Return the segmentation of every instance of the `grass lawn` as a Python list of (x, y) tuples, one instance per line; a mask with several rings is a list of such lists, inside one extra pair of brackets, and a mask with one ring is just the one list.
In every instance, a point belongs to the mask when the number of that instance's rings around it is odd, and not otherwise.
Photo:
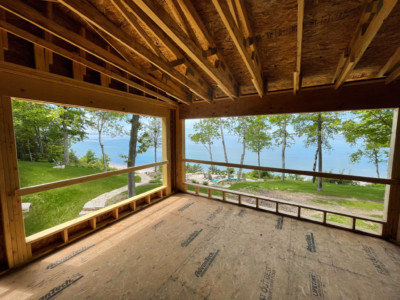
[[(127, 174), (122, 174), (102, 179), (74, 185), (43, 192), (22, 197), (22, 201), (32, 203), (30, 212), (24, 214), (25, 234), (28, 236), (59, 224), (76, 218), (86, 202), (102, 194), (121, 187), (127, 185)], [(42, 162), (25, 162), (19, 161), (19, 173), (21, 186), (23, 187), (71, 178), (100, 173), (100, 170), (68, 166), (64, 169), (53, 169), (53, 164)]]
[(233, 184), (229, 189), (235, 190), (248, 189), (246, 190), (262, 191), (263, 189), (272, 190), (276, 189), (282, 191), (297, 192), (310, 193), (319, 195), (343, 197), (356, 198), (358, 199), (371, 200), (383, 202), (385, 187), (384, 185), (380, 184), (365, 186), (355, 186), (327, 183), (323, 183), (323, 192), (317, 192), (317, 185), (312, 183), (311, 181), (301, 181), (287, 180), (283, 181), (277, 180), (270, 180), (272, 181), (256, 182), (242, 182)]
[(356, 201), (341, 199), (331, 199), (327, 200), (323, 199), (309, 199), (309, 202), (310, 201), (321, 204), (335, 206), (339, 206), (358, 209), (369, 211), (374, 210), (383, 211), (383, 207), (384, 205), (383, 203), (367, 201)]
[[(330, 214), (328, 214), (326, 219), (328, 222), (337, 223), (343, 225), (350, 226), (352, 220), (348, 217)], [(362, 220), (356, 220), (356, 227), (365, 229), (375, 231), (377, 232), (379, 228), (379, 225), (380, 224)], [(313, 218), (318, 219), (322, 219), (321, 215), (316, 215), (310, 216)]]

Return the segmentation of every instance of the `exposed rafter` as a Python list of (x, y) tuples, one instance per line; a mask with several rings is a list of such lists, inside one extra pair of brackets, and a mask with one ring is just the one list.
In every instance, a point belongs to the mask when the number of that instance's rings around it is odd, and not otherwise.
[(294, 91), (293, 89), (294, 94), (298, 93), (300, 89), (301, 75), (301, 61), (302, 47), (303, 31), (304, 9), (304, 0), (299, 0), (298, 3), (298, 13), (297, 34), (297, 49), (296, 66), (296, 70), (294, 73)]
[(385, 75), (393, 69), (396, 65), (400, 63), (400, 47), (398, 47), (394, 54), (393, 54), (387, 62), (380, 70), (377, 75), (377, 77), (381, 77)]
[(148, 74), (147, 71), (132, 64), (127, 63), (126, 61), (112, 54), (80, 35), (74, 32), (69, 30), (62, 26), (47, 18), (21, 1), (15, 0), (5, 0), (0, 2), (0, 6), (6, 10), (37, 26), (59, 38), (73, 45), (126, 72), (132, 76), (136, 77), (160, 89), (183, 102), (188, 102), (188, 94), (180, 88), (176, 89), (172, 88), (169, 84), (161, 81)]
[[(253, 83), (260, 97), (262, 97), (264, 91), (262, 75), (261, 74), (261, 68), (260, 61), (258, 57), (255, 52), (250, 53), (249, 48), (248, 41), (243, 35), (235, 21), (231, 13), (228, 5), (226, 0), (212, 0), (213, 3), (227, 30), (244, 62), (252, 78)], [(237, 10), (245, 10), (244, 5)]]
[(129, 35), (110, 21), (93, 6), (86, 1), (80, 0), (59, 0), (59, 2), (78, 15), (82, 18), (106, 33), (133, 52), (157, 67), (169, 76), (188, 88), (194, 93), (206, 101), (212, 101), (212, 93), (205, 85), (201, 86), (199, 83), (191, 81), (182, 74), (170, 66), (166, 62), (142, 45), (133, 40)]
[(136, 0), (135, 2), (149, 17), (184, 51), (186, 55), (192, 59), (209, 77), (216, 82), (223, 92), (232, 98), (236, 98), (238, 93), (238, 89), (235, 85), (232, 75), (224, 73), (219, 69), (214, 67), (210, 61), (205, 57), (203, 55), (203, 50), (196, 45), (176, 23), (168, 13), (164, 9), (164, 8), (151, 1)]
[(335, 86), (336, 89), (340, 87), (346, 80), (363, 55), (381, 27), (384, 21), (389, 15), (396, 4), (398, 0), (371, 0), (366, 4), (360, 20), (352, 40), (340, 59), (334, 78)]
[[(184, 64), (186, 68), (186, 76), (192, 80), (199, 83), (200, 85), (204, 85), (208, 90), (212, 89), (200, 75), (200, 72), (189, 61), (184, 58), (184, 55), (180, 49), (175, 45), (170, 40), (160, 28), (144, 13), (132, 2), (128, 2), (124, 0), (113, 0), (115, 4), (119, 5), (119, 10), (124, 17), (129, 21), (130, 20), (138, 24), (139, 19), (142, 23), (146, 25), (153, 35), (157, 37), (171, 53), (175, 57), (175, 61), (170, 61), (166, 63), (172, 68), (173, 68), (179, 65)], [(140, 27), (142, 31), (144, 29)], [(136, 25), (141, 26), (139, 24)]]
[(385, 81), (386, 84), (388, 84), (395, 80), (399, 77), (400, 77), (400, 66), (398, 67), (389, 74)]

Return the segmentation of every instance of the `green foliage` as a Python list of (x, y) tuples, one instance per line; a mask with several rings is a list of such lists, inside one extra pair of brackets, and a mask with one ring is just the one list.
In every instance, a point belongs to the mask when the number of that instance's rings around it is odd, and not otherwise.
[(214, 139), (220, 138), (220, 134), (218, 130), (218, 125), (217, 120), (213, 119), (202, 119), (192, 125), (194, 129), (195, 133), (188, 136), (194, 143), (198, 144), (202, 144), (206, 149), (210, 155), (211, 162), (212, 160), (212, 147)]
[(290, 114), (285, 114), (283, 115), (274, 115), (268, 116), (268, 120), (271, 125), (276, 128), (272, 133), (272, 137), (275, 141), (276, 146), (277, 145), (281, 145), (285, 142), (286, 147), (290, 147), (293, 143), (294, 141), (293, 134), (288, 131), (287, 127), (293, 123), (294, 119), (294, 115)]
[(209, 184), (208, 181), (203, 181), (202, 185), (203, 184), (204, 185), (208, 185)]
[(365, 201), (352, 200), (340, 199), (309, 199), (309, 202), (310, 201), (321, 204), (332, 206), (338, 206), (345, 207), (353, 209), (358, 209), (363, 210), (370, 211), (374, 210), (383, 211), (383, 205), (385, 205), (381, 202)]
[(353, 112), (351, 118), (343, 123), (342, 129), (347, 142), (354, 146), (358, 147), (357, 151), (353, 152), (350, 156), (351, 161), (355, 163), (359, 162), (363, 156), (376, 166), (377, 177), (380, 177), (379, 170), (379, 164), (386, 161), (388, 156), (388, 149), (390, 146), (391, 133), (392, 129), (393, 111), (389, 109), (386, 110), (377, 110), (359, 111)]
[(186, 172), (188, 173), (192, 173), (203, 172), (203, 169), (200, 164), (196, 164), (190, 165), (192, 164), (187, 163), (185, 167), (186, 168)]
[(140, 183), (142, 179), (141, 178), (139, 175), (135, 175), (135, 183)]
[(71, 165), (78, 166), (79, 166), (80, 162), (78, 156), (77, 156), (75, 151), (74, 150), (70, 150), (69, 153), (69, 158)]
[(362, 199), (379, 201), (383, 201), (385, 190), (385, 185), (377, 184), (365, 186), (349, 186), (326, 183), (325, 186), (324, 191), (320, 192), (316, 192), (316, 185), (309, 181), (298, 181), (286, 180), (288, 181), (270, 180), (272, 181), (254, 182), (242, 182), (233, 184), (229, 189), (236, 190), (241, 190), (241, 189), (258, 191), (267, 190), (273, 190), (275, 189), (284, 191), (310, 193), (320, 195), (343, 197), (350, 197), (358, 199)]
[(199, 182), (197, 180), (193, 179), (191, 179), (191, 182), (195, 184), (198, 184)]
[[(259, 172), (258, 170), (254, 170), (252, 171), (247, 173), (246, 176), (248, 178), (258, 178), (259, 176)], [(260, 175), (262, 179), (272, 178), (272, 174), (270, 172), (266, 171), (260, 171)]]
[[(86, 168), (90, 168), (102, 170), (103, 168), (103, 162), (101, 158), (96, 157), (95, 153), (90, 149), (89, 149), (85, 155), (79, 159), (79, 165)], [(110, 159), (108, 155), (105, 155), (107, 168), (110, 161)]]

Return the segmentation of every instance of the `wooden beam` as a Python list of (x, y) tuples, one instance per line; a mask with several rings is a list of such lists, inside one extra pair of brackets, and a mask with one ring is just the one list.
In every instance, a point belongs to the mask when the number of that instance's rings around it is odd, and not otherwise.
[[(88, 60), (75, 52), (71, 52), (48, 41), (40, 38), (13, 25), (3, 21), (0, 21), (0, 28), (2, 28), (13, 34), (31, 42), (35, 44), (43, 47), (52, 52), (54, 52), (71, 60), (75, 63), (74, 71), (82, 70), (79, 74), (73, 77), (79, 80), (83, 80), (82, 71), (86, 66), (102, 74), (109, 76), (114, 79), (122, 82), (129, 86), (142, 91), (159, 99), (171, 104), (176, 107), (177, 106), (176, 102), (168, 98), (161, 95), (155, 91), (149, 89), (137, 83), (130, 80), (125, 77), (115, 73), (104, 67), (102, 67)], [(158, 101), (152, 99), (148, 99), (149, 102), (158, 105)]]
[(180, 107), (180, 118), (184, 119), (201, 118), (242, 116), (272, 114), (301, 113), (313, 112), (373, 109), (390, 108), (399, 107), (400, 83), (394, 83), (388, 86), (384, 84), (384, 80), (380, 80), (374, 83), (354, 84), (346, 84), (341, 90), (336, 90), (331, 86), (316, 88), (303, 88), (301, 93), (297, 95), (293, 95), (292, 89), (284, 92), (270, 93), (266, 94), (261, 100), (256, 96), (243, 97), (234, 102), (229, 102), (222, 100), (216, 101), (211, 105), (206, 105), (199, 103), (195, 103), (188, 107)]
[[(257, 58), (253, 60), (248, 48), (247, 42), (237, 25), (236, 25), (228, 6), (226, 0), (212, 0), (213, 3), (227, 30), (244, 62), (252, 78), (253, 83), (260, 97), (262, 97), (264, 92), (263, 80), (261, 73), (260, 62)], [(241, 9), (245, 9), (243, 6)]]
[(65, 28), (44, 16), (34, 9), (19, 0), (13, 1), (9, 0), (0, 1), (0, 6), (6, 10), (35, 25), (44, 30), (49, 32), (55, 36), (62, 39), (102, 60), (107, 62), (116, 67), (128, 73), (132, 76), (136, 77), (153, 86), (157, 87), (161, 90), (183, 102), (189, 102), (188, 98), (189, 96), (187, 92), (182, 90), (182, 88), (176, 89), (172, 89), (169, 84), (158, 80), (152, 76), (145, 70), (132, 64), (130, 64), (95, 44), (78, 34)]
[(386, 84), (388, 84), (392, 82), (400, 76), (400, 66), (398, 67), (389, 74), (385, 81)]
[(377, 77), (382, 77), (385, 75), (395, 67), (400, 61), (400, 47), (398, 47), (394, 54), (393, 54), (387, 62), (380, 70), (377, 75)]
[(122, 174), (126, 174), (132, 172), (140, 170), (157, 166), (164, 166), (168, 164), (168, 161), (163, 161), (161, 162), (153, 163), (132, 167), (127, 168), (113, 171), (109, 171), (101, 173), (63, 180), (39, 185), (21, 188), (15, 190), (15, 195), (20, 196), (28, 195), (41, 192), (58, 188), (86, 182), (100, 179), (118, 175)]
[(400, 184), (400, 179), (390, 179), (370, 177), (350, 175), (330, 173), (324, 172), (319, 172), (300, 170), (279, 168), (259, 166), (253, 165), (246, 165), (230, 163), (210, 161), (199, 160), (193, 159), (183, 159), (184, 162), (189, 162), (199, 164), (214, 165), (219, 166), (257, 170), (283, 173), (295, 174), (300, 175), (320, 177), (327, 178), (341, 179), (374, 183), (385, 184), (392, 184), (396, 185)]
[[(138, 114), (152, 116), (162, 117), (167, 115), (171, 106), (161, 101), (159, 105), (147, 102), (148, 98), (89, 83), (84, 82), (62, 76), (25, 67), (5, 62), (0, 62), (0, 89), (4, 95), (17, 98), (29, 99), (39, 102), (51, 103), (71, 106), (95, 108), (104, 110)], [(13, 81), (13, 85), (8, 83)]]
[(346, 80), (363, 55), (381, 27), (384, 21), (389, 15), (396, 4), (398, 0), (371, 0), (366, 4), (362, 15), (352, 40), (349, 45), (339, 63), (338, 70), (335, 75), (334, 81), (335, 83), (335, 88), (338, 89)]
[(25, 241), (25, 233), (23, 220), (21, 198), (15, 195), (15, 190), (19, 188), (18, 166), (13, 123), (11, 97), (0, 96), (0, 194), (2, 209), (3, 224), (6, 247), (6, 251), (9, 267), (13, 267), (21, 265), (28, 261), (29, 257)]
[(223, 73), (217, 68), (216, 69), (207, 58), (203, 56), (203, 50), (198, 47), (183, 31), (163, 8), (154, 2), (139, 0), (135, 2), (140, 8), (145, 13), (185, 52), (187, 56), (191, 58), (210, 78), (216, 82), (223, 92), (231, 98), (235, 98), (238, 96), (237, 89), (233, 80), (233, 76), (227, 76), (227, 74)]
[(301, 64), (302, 46), (303, 30), (304, 8), (304, 0), (299, 0), (298, 3), (298, 13), (297, 34), (297, 49), (296, 66), (296, 70), (294, 76), (294, 94), (298, 93), (300, 89), (301, 73)]
[(186, 192), (186, 187), (185, 183), (186, 179), (185, 172), (185, 162), (182, 160), (185, 159), (185, 121), (179, 118), (179, 110), (176, 110), (175, 120), (176, 122), (175, 134), (176, 138), (175, 154), (176, 156), (175, 161), (176, 159), (176, 187), (178, 191), (182, 192)]
[[(400, 186), (398, 183), (397, 185), (387, 186), (386, 188), (384, 206), (384, 213), (387, 217), (387, 222), (384, 226), (382, 232), (382, 236), (400, 242), (398, 229), (399, 231), (400, 205)], [(388, 178), (396, 179), (400, 179), (400, 128), (399, 109), (394, 110), (392, 132), (390, 147), (390, 153), (388, 165)]]
[(142, 58), (154, 65), (169, 76), (188, 88), (194, 93), (206, 101), (211, 102), (212, 100), (211, 92), (204, 86), (202, 86), (198, 83), (190, 80), (176, 70), (170, 67), (166, 62), (135, 40), (120, 28), (110, 21), (93, 6), (88, 2), (81, 0), (59, 0), (59, 2), (82, 18), (103, 31)]

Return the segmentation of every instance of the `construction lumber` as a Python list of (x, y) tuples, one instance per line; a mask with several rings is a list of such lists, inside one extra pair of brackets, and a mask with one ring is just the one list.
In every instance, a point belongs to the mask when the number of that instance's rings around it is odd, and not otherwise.
[(299, 0), (298, 3), (298, 10), (297, 31), (297, 48), (296, 65), (296, 69), (294, 75), (294, 91), (293, 89), (294, 95), (298, 93), (300, 89), (301, 75), (301, 59), (302, 49), (303, 31), (304, 9), (304, 0)]
[(224, 101), (216, 101), (210, 105), (205, 105), (201, 103), (195, 103), (188, 107), (180, 107), (180, 119), (203, 118), (275, 114), (298, 113), (317, 112), (355, 110), (393, 108), (399, 107), (400, 83), (394, 83), (390, 85), (385, 85), (384, 80), (378, 80), (367, 83), (349, 83), (339, 90), (335, 90), (332, 85), (316, 88), (303, 88), (301, 93), (294, 96), (292, 90), (266, 94), (260, 101), (259, 96), (253, 96), (243, 97), (232, 103)]
[(235, 98), (238, 96), (237, 87), (235, 87), (233, 80), (233, 76), (228, 76), (220, 71), (219, 69), (214, 67), (208, 59), (203, 56), (203, 52), (185, 33), (176, 23), (172, 18), (162, 7), (151, 1), (144, 1), (140, 0), (135, 2), (140, 8), (145, 13), (184, 51), (186, 55), (190, 58), (213, 80), (214, 80), (222, 91), (231, 98)]
[(400, 61), (400, 47), (398, 47), (394, 54), (393, 54), (387, 62), (380, 70), (377, 75), (377, 77), (381, 77), (385, 75), (393, 69)]
[[(247, 41), (240, 30), (237, 24), (236, 24), (227, 4), (226, 0), (213, 0), (213, 3), (227, 30), (236, 47), (252, 78), (253, 83), (260, 97), (262, 97), (264, 93), (263, 80), (262, 78), (260, 62), (257, 56), (254, 56), (254, 60), (248, 49)], [(239, 10), (245, 10), (244, 4)]]
[(180, 89), (173, 89), (166, 83), (160, 81), (152, 76), (145, 70), (143, 68), (137, 67), (137, 64), (130, 64), (124, 60), (114, 55), (80, 35), (64, 27), (49, 19), (33, 9), (31, 7), (19, 0), (14, 1), (6, 0), (0, 3), (0, 7), (39, 27), (57, 37), (62, 39), (71, 44), (126, 72), (132, 76), (136, 77), (160, 89), (183, 102), (191, 102), (188, 99), (188, 94)]
[(337, 68), (334, 80), (336, 89), (342, 86), (363, 55), (383, 24), (384, 20), (388, 17), (398, 0), (372, 0), (367, 2), (352, 40), (342, 56)]

